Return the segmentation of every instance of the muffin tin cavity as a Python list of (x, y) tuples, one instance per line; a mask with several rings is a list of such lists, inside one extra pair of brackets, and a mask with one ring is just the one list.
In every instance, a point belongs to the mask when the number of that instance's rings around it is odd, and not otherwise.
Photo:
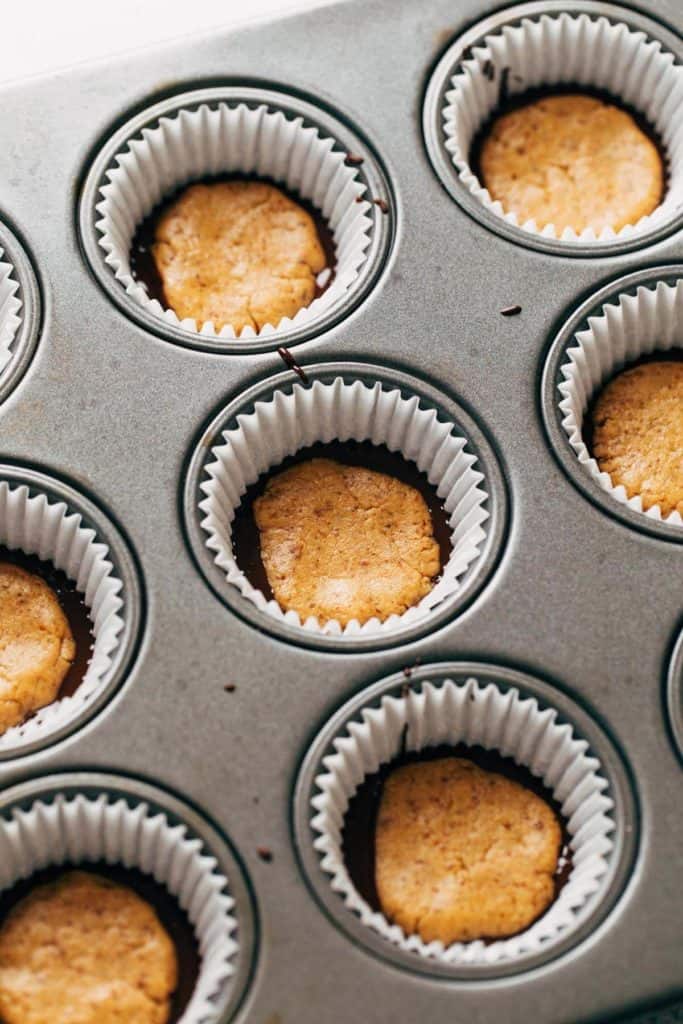
[[(235, 399), (211, 421), (192, 457), (185, 485), (185, 518), (192, 551), (208, 582), (227, 605), (261, 628), (297, 643), (335, 650), (371, 649), (408, 640), (436, 628), (463, 607), (485, 583), (501, 548), (506, 517), (506, 495), (502, 474), (490, 445), (475, 422), (456, 403), (412, 376), (365, 363), (332, 363), (306, 367), (307, 384), (293, 383), (291, 373), (280, 374)], [(286, 612), (252, 585), (234, 557), (232, 530), (234, 517), (250, 485), (298, 451), (320, 442), (327, 443), (352, 441), (381, 445), (413, 462), (434, 487), (445, 508), (450, 534), (451, 552), (435, 585), (421, 601), (402, 614), (360, 623), (355, 619), (343, 627), (335, 619), (320, 624), (315, 617), (302, 621), (295, 611)]]
[(200, 960), (196, 983), (182, 1017), (183, 1024), (217, 1024), (231, 1019), (239, 1004), (251, 972), (255, 933), (254, 913), (248, 886), (240, 867), (227, 842), (203, 816), (167, 792), (136, 779), (89, 772), (72, 772), (26, 782), (5, 791), (0, 802), (0, 889), (5, 890), (47, 868), (64, 865), (65, 870), (78, 866), (97, 872), (99, 866), (132, 869), (151, 877), (174, 897), (194, 929)]
[[(538, 249), (570, 255), (607, 255), (650, 243), (681, 226), (683, 217), (683, 48), (680, 39), (655, 22), (635, 12), (614, 5), (590, 0), (543, 0), (510, 7), (474, 26), (448, 48), (431, 78), (425, 100), (423, 120), (426, 143), (435, 171), (451, 195), (469, 212), (488, 227), (514, 241)], [(590, 228), (557, 232), (552, 224), (539, 226), (532, 220), (521, 222), (516, 213), (494, 200), (478, 176), (472, 150), (480, 130), (499, 109), (504, 109), (506, 100), (564, 87), (576, 92), (593, 91), (632, 111), (644, 122), (659, 145), (665, 164), (665, 189), (660, 205), (651, 213), (617, 231), (607, 228), (597, 232)]]
[(18, 381), (29, 363), (38, 337), (41, 312), (40, 295), (35, 275), (29, 259), (22, 246), (10, 230), (0, 222), (0, 402), (6, 397)]
[[(302, 866), (320, 902), (340, 928), (366, 949), (410, 970), (456, 979), (490, 978), (526, 970), (561, 954), (591, 932), (612, 907), (624, 883), (634, 855), (635, 806), (624, 768), (609, 740), (588, 715), (563, 694), (526, 674), (493, 665), (470, 663), (430, 665), (414, 671), (408, 681), (402, 672), (367, 688), (346, 703), (322, 729), (305, 758), (296, 787), (294, 813), (295, 834)], [(342, 849), (345, 816), (351, 800), (366, 778), (405, 753), (461, 745), (493, 751), (523, 767), (543, 782), (559, 806), (569, 839), (572, 868), (547, 911), (526, 930), (505, 940), (458, 942), (446, 947), (439, 941), (425, 943), (417, 934), (406, 934), (369, 903), (354, 886)]]
[(629, 497), (623, 486), (615, 486), (609, 474), (601, 471), (586, 442), (586, 428), (592, 401), (606, 382), (625, 367), (648, 358), (680, 358), (683, 347), (683, 266), (666, 266), (635, 272), (609, 284), (583, 303), (562, 328), (553, 342), (545, 364), (542, 382), (542, 402), (545, 424), (556, 455), (574, 483), (601, 507), (627, 524), (668, 540), (683, 542), (683, 519), (675, 509), (664, 519), (657, 504), (644, 510), (640, 495)]
[[(22, 756), (57, 741), (84, 723), (98, 711), (121, 683), (133, 657), (141, 622), (141, 592), (135, 562), (126, 542), (112, 522), (89, 500), (67, 485), (40, 472), (2, 464), (0, 468), (0, 562), (3, 547), (31, 572), (32, 557), (56, 570), (56, 580), (63, 574), (82, 598), (88, 615), (91, 634), (86, 637), (74, 619), (72, 627), (77, 645), (76, 657), (82, 674), (76, 685), (61, 692), (57, 699), (40, 710), (22, 724), (9, 729), (0, 736), (0, 760)], [(86, 642), (93, 647), (86, 655), (78, 647)], [(69, 588), (68, 601), (74, 596)]]
[[(394, 215), (387, 178), (366, 141), (336, 118), (308, 102), (274, 91), (254, 88), (227, 87), (186, 92), (156, 104), (131, 119), (105, 143), (89, 171), (81, 198), (80, 225), (86, 256), (100, 284), (126, 314), (151, 331), (181, 345), (218, 353), (264, 351), (297, 343), (332, 326), (367, 294), (382, 266), (393, 232)], [(131, 248), (141, 224), (185, 184), (236, 177), (273, 182), (314, 209), (330, 228), (335, 255), (334, 275), (307, 307), (277, 323), (263, 325), (259, 331), (244, 326), (238, 338), (228, 324), (217, 331), (212, 323), (178, 318), (172, 309), (165, 308), (133, 274)], [(374, 199), (385, 201), (386, 213)]]

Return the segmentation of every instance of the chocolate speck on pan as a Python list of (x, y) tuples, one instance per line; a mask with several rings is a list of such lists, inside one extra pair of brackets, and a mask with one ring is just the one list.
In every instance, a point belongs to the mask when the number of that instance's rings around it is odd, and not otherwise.
[(226, 693), (231, 693), (235, 692), (236, 688), (236, 684), (230, 683), (226, 683), (223, 688)]
[(505, 317), (515, 316), (521, 313), (522, 308), (519, 304), (514, 304), (504, 308), (500, 310), (500, 314)]
[(364, 161), (364, 157), (358, 154), (354, 154), (348, 153), (345, 158), (345, 164), (348, 166), (358, 166), (362, 165)]
[(262, 861), (266, 863), (271, 863), (273, 860), (273, 852), (268, 847), (264, 846), (259, 846), (256, 850), (257, 854)]
[(372, 200), (374, 204), (377, 205), (381, 212), (385, 215), (389, 213), (389, 205), (386, 200), (380, 198), (376, 198)]

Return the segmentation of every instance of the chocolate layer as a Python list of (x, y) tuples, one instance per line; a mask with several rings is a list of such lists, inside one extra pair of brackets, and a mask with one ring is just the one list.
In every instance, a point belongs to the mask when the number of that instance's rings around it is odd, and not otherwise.
[(68, 620), (76, 647), (76, 653), (72, 664), (60, 687), (57, 700), (73, 695), (84, 679), (91, 658), (95, 640), (90, 617), (83, 595), (76, 588), (75, 583), (51, 563), (17, 550), (10, 550), (0, 545), (0, 561), (13, 564), (34, 575), (41, 577), (50, 587), (56, 595), (60, 605)]
[[(569, 837), (560, 807), (549, 789), (525, 767), (517, 765), (512, 759), (475, 745), (458, 744), (429, 747), (417, 752), (404, 752), (372, 774), (367, 776), (349, 802), (342, 831), (342, 853), (353, 884), (366, 902), (376, 911), (382, 912), (375, 881), (375, 835), (378, 811), (385, 782), (394, 771), (406, 764), (448, 757), (465, 758), (485, 771), (497, 773), (523, 786), (544, 800), (554, 812), (562, 831), (562, 844), (555, 875), (555, 900), (567, 881), (572, 869), (572, 856)], [(483, 938), (485, 942), (499, 940)]]
[(65, 873), (75, 869), (89, 871), (131, 889), (154, 909), (161, 923), (174, 944), (178, 961), (178, 984), (171, 1002), (169, 1024), (178, 1024), (190, 1000), (198, 979), (200, 964), (200, 954), (193, 927), (175, 897), (171, 895), (165, 887), (141, 871), (99, 862), (75, 865), (71, 864), (50, 867), (37, 872), (0, 894), (0, 925), (14, 906), (38, 886), (56, 881)]
[(321, 442), (301, 450), (270, 471), (262, 475), (257, 482), (248, 488), (236, 513), (232, 526), (233, 554), (239, 567), (252, 585), (263, 593), (267, 599), (272, 599), (273, 595), (261, 557), (259, 533), (253, 513), (253, 503), (264, 491), (269, 479), (292, 466), (314, 458), (326, 458), (350, 466), (359, 466), (391, 476), (413, 487), (422, 495), (429, 509), (434, 536), (439, 548), (441, 572), (448, 561), (452, 550), (451, 537), (447, 514), (435, 488), (413, 462), (407, 460), (399, 453), (390, 452), (385, 446), (376, 446), (368, 442), (337, 441), (329, 443)]
[(287, 189), (280, 183), (268, 178), (260, 178), (254, 175), (232, 174), (201, 178), (193, 182), (188, 182), (163, 199), (145, 219), (138, 226), (131, 245), (130, 262), (133, 277), (145, 285), (150, 299), (157, 299), (164, 308), (169, 308), (169, 304), (165, 296), (162, 281), (155, 262), (152, 249), (159, 220), (190, 184), (208, 184), (233, 181), (257, 181), (272, 185), (277, 188), (306, 211), (313, 219), (319, 240), (325, 254), (326, 266), (330, 271), (328, 279), (322, 287), (316, 283), (315, 298), (320, 297), (330, 286), (335, 277), (336, 261), (336, 248), (331, 228), (319, 210), (311, 203), (294, 192)]
[(500, 84), (499, 101), (497, 106), (477, 131), (470, 146), (469, 164), (477, 178), (485, 185), (485, 181), (481, 167), (481, 155), (483, 143), (490, 132), (494, 122), (502, 116), (549, 96), (583, 95), (592, 97), (617, 108), (629, 114), (639, 128), (655, 146), (659, 154), (664, 171), (662, 193), (659, 198), (659, 203), (663, 200), (668, 182), (668, 165), (665, 151), (662, 142), (654, 128), (641, 112), (604, 90), (584, 85), (573, 85), (569, 84), (541, 86), (513, 95), (509, 94), (510, 69), (505, 67), (499, 77)]

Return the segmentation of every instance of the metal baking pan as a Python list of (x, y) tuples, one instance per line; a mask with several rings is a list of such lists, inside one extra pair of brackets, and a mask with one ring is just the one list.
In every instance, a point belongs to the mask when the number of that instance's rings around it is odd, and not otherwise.
[[(570, 478), (543, 423), (542, 376), (552, 344), (581, 305), (616, 279), (683, 263), (683, 236), (677, 223), (639, 244), (573, 252), (534, 247), (476, 214), (434, 173), (423, 131), (423, 107), (431, 75), (447, 47), (492, 11), (487, 0), (374, 0), (342, 4), (233, 32), (220, 32), (2, 88), (0, 108), (0, 247), (16, 257), (27, 314), (21, 350), (0, 409), (0, 460), (12, 473), (45, 472), (106, 513), (131, 558), (137, 639), (123, 679), (79, 726), (38, 750), (0, 761), (2, 807), (56, 773), (114, 773), (168, 791), (202, 814), (230, 843), (229, 871), (244, 872), (235, 888), (246, 937), (226, 1017), (251, 1024), (472, 1020), (479, 1024), (681, 1020), (683, 993), (683, 945), (680, 723), (683, 546), (665, 532), (640, 530)], [(203, 431), (284, 367), (272, 346), (189, 346), (112, 299), (88, 264), (93, 242), (82, 235), (89, 173), (113, 133), (149, 107), (195, 89), (271, 90), (323, 110), (374, 160), (372, 188), (384, 190), (390, 207), (362, 294), (319, 332), (290, 339), (300, 365), (380, 364), (399, 379), (416, 378), (464, 411), (500, 467), (497, 551), (485, 559), (486, 578), (430, 630), (409, 631), (389, 645), (316, 646), (272, 629), (229, 599), (197, 559), (197, 527), (186, 511)], [(608, 909), (570, 948), (510, 976), (476, 979), (420, 973), (366, 945), (317, 899), (298, 840), (297, 781), (315, 738), (333, 714), (360, 691), (410, 666), (443, 663), (491, 663), (529, 675), (589, 716), (614, 749), (632, 809), (629, 861)], [(679, 48), (683, 11), (677, 0), (628, 6), (635, 20), (649, 18)], [(519, 304), (519, 316), (501, 317), (501, 309)], [(609, 6), (591, 2), (594, 17)]]

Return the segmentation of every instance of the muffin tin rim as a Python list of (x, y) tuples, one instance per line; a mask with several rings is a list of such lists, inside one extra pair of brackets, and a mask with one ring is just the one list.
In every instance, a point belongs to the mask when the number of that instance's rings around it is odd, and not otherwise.
[[(408, 679), (401, 670), (362, 687), (333, 711), (318, 728), (299, 761), (291, 801), (291, 829), (298, 866), (320, 910), (355, 945), (406, 972), (468, 987), (508, 981), (542, 967), (550, 968), (594, 934), (614, 912), (624, 895), (639, 855), (639, 804), (633, 773), (620, 747), (595, 712), (570, 694), (570, 690), (509, 664), (466, 659), (431, 663), (414, 669)], [(320, 856), (313, 844), (316, 837), (310, 825), (312, 795), (323, 758), (332, 751), (332, 742), (364, 707), (375, 705), (384, 695), (400, 696), (404, 686), (453, 679), (457, 684), (473, 677), (504, 689), (517, 688), (523, 696), (535, 698), (543, 705), (558, 711), (562, 719), (572, 725), (579, 737), (587, 740), (591, 751), (598, 758), (614, 802), (614, 850), (608, 871), (601, 885), (602, 893), (596, 905), (578, 912), (578, 924), (540, 953), (525, 954), (505, 965), (447, 965), (395, 947), (360, 921), (344, 904), (320, 866)]]
[(510, 242), (548, 255), (572, 258), (608, 258), (643, 249), (663, 240), (683, 228), (683, 210), (675, 217), (656, 228), (627, 239), (592, 243), (548, 238), (528, 232), (488, 210), (461, 182), (444, 145), (441, 118), (445, 94), (450, 87), (450, 80), (465, 51), (486, 35), (523, 18), (565, 13), (603, 16), (613, 21), (620, 21), (658, 41), (674, 56), (678, 64), (683, 63), (683, 43), (670, 27), (657, 18), (628, 6), (603, 0), (525, 0), (527, 1), (503, 8), (469, 26), (454, 38), (432, 67), (423, 93), (422, 112), (422, 129), (423, 141), (432, 170), (447, 193), (463, 210), (486, 228)]
[(561, 368), (567, 350), (572, 344), (575, 335), (589, 316), (623, 292), (633, 291), (640, 286), (655, 285), (659, 282), (683, 280), (683, 263), (644, 267), (609, 281), (590, 294), (562, 320), (560, 328), (554, 332), (552, 340), (542, 355), (542, 370), (540, 386), (541, 415), (546, 436), (555, 459), (570, 481), (595, 505), (622, 524), (659, 539), (683, 545), (683, 527), (650, 518), (645, 512), (638, 512), (619, 502), (599, 485), (579, 461), (570, 444), (562, 423), (562, 414), (559, 406), (558, 385), (561, 381)]
[(41, 469), (35, 469), (16, 462), (1, 461), (0, 466), (0, 482), (7, 482), (14, 487), (27, 486), (32, 494), (45, 494), (48, 499), (65, 503), (69, 509), (81, 515), (84, 524), (94, 530), (99, 541), (107, 545), (115, 574), (123, 584), (122, 594), (124, 601), (121, 614), (124, 623), (112, 656), (112, 662), (97, 693), (64, 725), (34, 742), (0, 751), (0, 763), (18, 762), (29, 756), (50, 753), (54, 747), (94, 720), (126, 681), (134, 665), (143, 637), (145, 622), (145, 607), (142, 575), (138, 560), (129, 541), (109, 512), (105, 512), (96, 502), (69, 483)]
[(22, 304), (19, 314), (20, 323), (13, 341), (10, 361), (0, 374), (0, 403), (4, 402), (21, 380), (29, 366), (33, 357), (41, 331), (44, 303), (37, 273), (25, 245), (11, 228), (0, 212), (0, 247), (3, 251), (3, 260), (11, 264), (13, 268), (13, 276), (19, 286), (19, 294)]
[[(250, 80), (241, 85), (229, 80), (220, 84), (208, 85), (193, 81), (162, 99), (150, 97), (147, 103), (137, 104), (113, 124), (91, 149), (84, 167), (76, 203), (77, 233), (82, 256), (87, 268), (109, 300), (132, 322), (156, 337), (190, 350), (218, 355), (251, 355), (275, 351), (278, 347), (289, 347), (318, 338), (336, 326), (370, 296), (390, 258), (399, 230), (397, 201), (388, 171), (368, 137), (346, 116), (296, 90), (288, 91), (277, 83), (253, 84)], [(364, 160), (357, 170), (367, 187), (368, 202), (377, 197), (386, 198), (389, 203), (388, 216), (375, 207), (370, 244), (356, 281), (338, 302), (310, 322), (265, 336), (246, 339), (212, 337), (168, 323), (139, 305), (125, 290), (106, 263), (96, 226), (100, 187), (106, 182), (106, 173), (129, 140), (136, 137), (143, 128), (158, 121), (161, 117), (175, 116), (181, 109), (215, 105), (223, 102), (258, 106), (263, 104), (288, 116), (302, 116), (305, 123), (320, 129), (346, 152), (361, 155)]]
[(683, 763), (683, 623), (679, 622), (678, 629), (671, 654), (666, 678), (665, 695), (666, 710), (671, 737), (678, 757)]
[(13, 807), (27, 807), (41, 799), (48, 801), (61, 794), (67, 796), (88, 795), (88, 791), (144, 802), (177, 823), (184, 825), (199, 839), (209, 855), (215, 858), (220, 871), (227, 879), (229, 893), (235, 904), (234, 916), (237, 921), (238, 948), (235, 958), (235, 970), (219, 1009), (215, 1024), (226, 1024), (233, 1020), (244, 1001), (256, 971), (259, 947), (259, 918), (255, 895), (245, 867), (236, 849), (217, 824), (189, 800), (158, 784), (139, 777), (118, 772), (75, 768), (33, 777), (11, 785), (0, 794), (0, 829)]
[(203, 497), (200, 487), (213, 446), (219, 443), (223, 431), (237, 415), (278, 390), (291, 388), (299, 381), (290, 369), (259, 379), (242, 391), (233, 392), (195, 436), (182, 472), (180, 496), (182, 531), (192, 560), (212, 592), (232, 612), (257, 629), (302, 648), (350, 654), (391, 649), (435, 633), (472, 604), (486, 588), (502, 558), (510, 525), (512, 501), (508, 491), (507, 475), (498, 449), (486, 430), (463, 403), (440, 388), (406, 370), (368, 361), (335, 359), (303, 366), (310, 382), (341, 377), (377, 382), (413, 394), (426, 401), (460, 430), (485, 477), (489, 515), (485, 525), (486, 535), (479, 555), (461, 578), (462, 582), (453, 599), (445, 601), (418, 623), (396, 630), (385, 636), (347, 638), (308, 631), (275, 619), (257, 608), (226, 580), (224, 572), (214, 562), (214, 553), (207, 547), (199, 503)]

